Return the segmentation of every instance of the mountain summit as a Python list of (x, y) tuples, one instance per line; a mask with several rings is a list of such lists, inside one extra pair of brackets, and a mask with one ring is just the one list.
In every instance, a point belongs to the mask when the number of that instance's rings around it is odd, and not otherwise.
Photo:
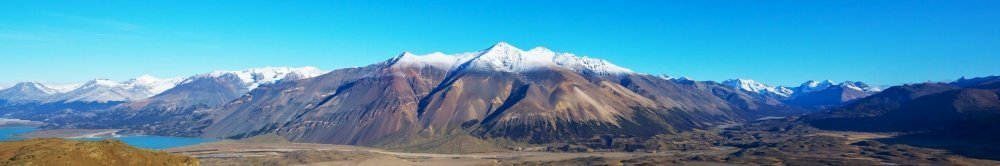
[(0, 100), (5, 100), (9, 102), (22, 102), (41, 101), (45, 100), (55, 94), (59, 92), (54, 89), (37, 82), (20, 82), (11, 87), (4, 89), (0, 90)]
[(722, 84), (743, 90), (757, 93), (773, 97), (786, 98), (793, 97), (791, 96), (797, 92), (787, 87), (781, 86), (773, 86), (762, 83), (754, 80), (746, 79), (731, 79), (722, 82)]
[(557, 53), (543, 47), (539, 47), (526, 51), (520, 49), (505, 42), (501, 42), (481, 51), (449, 55), (441, 53), (433, 53), (425, 55), (415, 55), (409, 52), (405, 52), (396, 58), (390, 60), (393, 65), (404, 66), (432, 66), (444, 69), (453, 69), (460, 68), (464, 70), (498, 71), (507, 72), (522, 72), (540, 69), (550, 67), (557, 67), (566, 68), (578, 72), (582, 72), (595, 73), (601, 75), (616, 75), (633, 73), (633, 71), (613, 64), (604, 60), (577, 56), (571, 53)]

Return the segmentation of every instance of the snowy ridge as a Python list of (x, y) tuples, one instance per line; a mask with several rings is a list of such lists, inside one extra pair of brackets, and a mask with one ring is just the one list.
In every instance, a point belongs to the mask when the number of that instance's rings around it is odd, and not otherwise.
[(813, 80), (808, 81), (795, 88), (791, 88), (783, 86), (772, 86), (754, 80), (746, 79), (731, 79), (722, 82), (722, 84), (728, 86), (755, 93), (769, 95), (782, 98), (790, 98), (828, 89), (834, 87), (840, 87), (848, 89), (851, 89), (863, 92), (877, 92), (881, 90), (872, 87), (862, 82), (846, 81), (839, 83), (835, 83), (830, 80), (819, 81)]
[(835, 84), (834, 82), (830, 80), (818, 81), (814, 80), (810, 80), (800, 85), (797, 90), (801, 93), (806, 93), (818, 91), (826, 89)]
[(42, 102), (47, 101), (58, 95), (74, 90), (81, 86), (81, 84), (50, 85), (46, 85), (38, 82), (20, 82), (11, 87), (0, 90), (0, 99), (15, 102)]
[(57, 85), (53, 84), (45, 85), (58, 93), (65, 93), (76, 89), (82, 86), (84, 84), (78, 83), (75, 83), (71, 84), (61, 84)]
[[(142, 76), (124, 81), (119, 83), (108, 79), (95, 79), (83, 84), (72, 90), (57, 94), (51, 101), (74, 102), (74, 101), (89, 102), (129, 101), (139, 100), (151, 97), (175, 86), (180, 82), (180, 78), (172, 78), (162, 79), (147, 75)], [(73, 87), (73, 85), (69, 85), (65, 87)]]
[(849, 81), (845, 81), (837, 85), (846, 88), (853, 89), (858, 91), (867, 92), (876, 92), (881, 91), (880, 89), (876, 88), (874, 88), (862, 82), (855, 82)]
[(37, 82), (20, 82), (6, 89), (0, 90), (0, 99), (12, 102), (38, 101), (47, 99), (47, 98), (56, 93), (59, 93), (57, 91)]
[(272, 67), (254, 68), (238, 71), (215, 71), (210, 73), (198, 75), (189, 78), (180, 83), (181, 84), (187, 83), (199, 78), (208, 77), (217, 78), (229, 74), (237, 76), (244, 84), (249, 91), (261, 85), (275, 83), (286, 79), (286, 77), (293, 80), (310, 78), (325, 74), (329, 71), (324, 71), (312, 66), (308, 66), (306, 67), (297, 68), (283, 67)]
[(790, 97), (796, 92), (791, 89), (783, 86), (772, 86), (752, 80), (746, 79), (731, 79), (722, 82), (722, 84), (743, 90), (757, 93), (762, 94), (767, 94), (776, 95), (782, 97)]
[(412, 53), (408, 52), (404, 52), (399, 56), (393, 59), (393, 66), (406, 67), (423, 67), (428, 66), (448, 70), (452, 69), (462, 62), (466, 61), (470, 58), (474, 57), (474, 53), (466, 53), (453, 55), (449, 55), (439, 52), (423, 55), (416, 55)]
[(184, 79), (178, 77), (162, 79), (148, 75), (143, 75), (135, 78), (120, 82), (107, 79), (95, 79), (82, 84), (71, 84), (48, 86), (35, 82), (23, 82), (9, 88), (0, 90), (0, 99), (11, 101), (56, 102), (110, 102), (142, 100), (156, 95), (173, 88), (179, 84), (186, 83), (195, 78), (204, 77), (220, 77), (224, 75), (236, 75), (248, 89), (253, 89), (260, 85), (278, 82), (285, 80), (295, 80), (315, 77), (327, 73), (314, 67), (291, 68), (285, 67), (265, 67), (236, 71), (218, 71), (199, 75)]
[(547, 67), (560, 67), (583, 73), (591, 72), (604, 75), (613, 75), (633, 73), (630, 69), (624, 68), (613, 64), (605, 60), (597, 59), (586, 57), (579, 57), (570, 53), (557, 53), (543, 47), (539, 47), (526, 51), (517, 48), (504, 42), (501, 42), (482, 51), (449, 55), (438, 52), (425, 55), (415, 55), (406, 51), (392, 60), (392, 65), (398, 67), (403, 66), (407, 67), (414, 66), (420, 67), (429, 66), (450, 70), (462, 65), (468, 64), (472, 70), (498, 71), (513, 72), (522, 72)]
[(129, 80), (122, 83), (123, 88), (136, 89), (142, 89), (148, 91), (150, 97), (156, 94), (162, 93), (162, 92), (174, 87), (182, 80), (180, 77), (161, 79), (148, 75), (142, 75), (142, 76), (135, 78)]
[(800, 85), (797, 89), (799, 93), (808, 93), (812, 92), (819, 91), (835, 86), (852, 89), (863, 92), (876, 92), (880, 91), (880, 89), (872, 87), (862, 82), (846, 81), (840, 83), (836, 83), (830, 80), (818, 81), (814, 80), (810, 80)]

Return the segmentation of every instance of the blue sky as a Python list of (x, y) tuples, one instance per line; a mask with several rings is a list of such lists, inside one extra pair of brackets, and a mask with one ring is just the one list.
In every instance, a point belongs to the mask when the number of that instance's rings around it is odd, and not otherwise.
[(1000, 74), (1000, 1), (674, 1), (670, 2), (568, 1), (382, 1), (297, 1), (293, 2), (261, 1), (0, 1), (0, 86), (8, 86), (19, 81), (33, 80), (52, 83), (82, 82), (95, 78), (122, 80), (144, 74), (162, 77), (185, 76), (217, 70), (231, 70), (267, 66), (314, 66), (328, 70), (369, 64), (390, 58), (403, 51), (456, 53), (481, 50), (502, 40), (524, 49), (542, 45), (558, 52), (568, 52), (605, 59), (642, 73), (688, 76), (698, 80), (721, 80), (729, 78), (749, 78), (777, 85), (795, 85), (810, 79), (855, 80), (882, 85)]

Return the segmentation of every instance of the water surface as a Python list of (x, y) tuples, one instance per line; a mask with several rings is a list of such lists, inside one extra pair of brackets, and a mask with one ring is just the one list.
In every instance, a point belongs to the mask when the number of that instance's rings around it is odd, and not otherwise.
[(0, 127), (0, 141), (19, 140), (24, 139), (22, 138), (14, 137), (13, 135), (28, 133), (33, 132), (38, 130), (38, 128), (37, 127), (27, 126), (12, 126), (8, 127)]
[[(92, 141), (110, 139), (120, 140), (130, 145), (137, 147), (149, 149), (162, 149), (186, 146), (217, 141), (217, 139), (206, 138), (188, 137), (155, 136), (146, 136), (125, 136), (101, 138), (79, 138), (73, 140), (85, 140)], [(24, 138), (14, 137), (14, 135), (33, 132), (39, 130), (37, 127), (27, 126), (15, 126), (13, 127), (0, 127), (0, 141), (21, 140)]]

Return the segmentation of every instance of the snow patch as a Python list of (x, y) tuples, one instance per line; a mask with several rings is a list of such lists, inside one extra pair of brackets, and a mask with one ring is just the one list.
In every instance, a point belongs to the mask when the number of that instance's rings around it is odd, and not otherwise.
[(58, 93), (65, 93), (76, 89), (82, 86), (84, 84), (78, 83), (72, 83), (70, 84), (53, 84), (45, 85), (48, 87), (54, 90)]

